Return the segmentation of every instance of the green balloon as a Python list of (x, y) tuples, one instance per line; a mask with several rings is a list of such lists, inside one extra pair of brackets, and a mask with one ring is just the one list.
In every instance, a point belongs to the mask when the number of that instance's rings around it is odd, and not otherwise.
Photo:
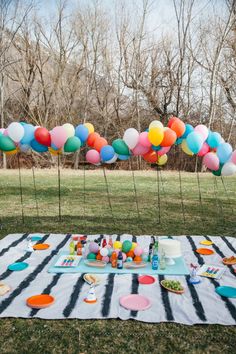
[(112, 146), (117, 154), (122, 155), (130, 155), (129, 149), (125, 142), (121, 139), (117, 139), (113, 141)]
[(14, 143), (11, 138), (7, 137), (9, 136), (0, 135), (0, 150), (5, 151), (12, 151), (16, 149), (16, 147)]
[(221, 176), (221, 172), (222, 170), (223, 164), (220, 164), (220, 166), (218, 170), (214, 171), (212, 171), (213, 175), (217, 176)]
[(96, 259), (96, 254), (94, 253), (90, 253), (87, 255), (87, 259), (94, 260)]
[(71, 137), (69, 137), (66, 142), (64, 146), (64, 151), (70, 153), (76, 152), (81, 146), (81, 142), (79, 138), (75, 136)]
[(125, 240), (122, 245), (122, 251), (126, 253), (130, 251), (132, 247), (132, 242), (128, 240)]

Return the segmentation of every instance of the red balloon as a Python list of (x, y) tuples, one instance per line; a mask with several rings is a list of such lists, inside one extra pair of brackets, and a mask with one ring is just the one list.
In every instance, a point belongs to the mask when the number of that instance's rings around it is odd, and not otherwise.
[(164, 137), (160, 145), (163, 147), (167, 147), (172, 146), (175, 142), (177, 138), (176, 132), (169, 128), (166, 128), (164, 131)]
[(158, 155), (157, 155), (156, 151), (150, 150), (150, 151), (143, 155), (144, 160), (151, 163), (156, 163), (158, 159)]
[(35, 139), (37, 142), (41, 144), (49, 147), (50, 145), (51, 147), (51, 137), (49, 132), (46, 128), (40, 127), (36, 129), (34, 133)]
[(95, 142), (97, 138), (100, 138), (100, 135), (98, 133), (94, 132), (92, 133), (90, 133), (87, 140), (87, 145), (91, 147), (93, 147)]
[(94, 149), (98, 151), (99, 153), (103, 146), (109, 145), (108, 144), (108, 143), (106, 139), (101, 137), (100, 138), (96, 138), (95, 142), (94, 143)]
[(173, 116), (173, 117), (170, 118), (167, 125), (170, 129), (171, 127), (171, 126), (174, 122), (174, 121), (178, 119), (178, 118)]

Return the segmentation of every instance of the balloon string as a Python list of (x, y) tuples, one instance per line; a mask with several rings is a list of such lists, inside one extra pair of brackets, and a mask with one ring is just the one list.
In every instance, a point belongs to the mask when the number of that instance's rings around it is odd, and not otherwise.
[(104, 166), (102, 167), (103, 169), (103, 173), (106, 186), (106, 189), (108, 202), (110, 209), (112, 217), (114, 223), (115, 225), (115, 220), (112, 207), (110, 196), (108, 184), (107, 178)]
[(159, 171), (160, 175), (160, 179), (162, 187), (162, 190), (165, 197), (166, 205), (166, 209), (168, 212), (168, 203), (167, 199), (168, 200), (164, 185), (164, 182), (161, 170)]
[(219, 201), (217, 194), (218, 187), (217, 182), (216, 176), (214, 176), (214, 191), (215, 197), (217, 208), (218, 209), (220, 209), (220, 216), (222, 219), (224, 225), (224, 214), (222, 206), (220, 202)]
[(39, 222), (39, 210), (37, 196), (36, 182), (35, 175), (34, 167), (32, 164), (32, 174), (33, 178), (34, 190), (35, 202), (36, 206), (37, 218)]
[(137, 191), (135, 179), (134, 172), (132, 164), (132, 160), (130, 158), (129, 162), (130, 161), (132, 176), (133, 184), (134, 195), (135, 197), (136, 211), (137, 209), (138, 223), (140, 223), (140, 221), (142, 226), (142, 222), (140, 215), (139, 203), (138, 202)]
[(61, 223), (61, 183), (60, 168), (60, 156), (58, 152), (58, 165), (57, 163), (58, 171), (58, 200), (59, 216), (59, 220)]
[(180, 167), (179, 169), (179, 187), (181, 202), (181, 207), (183, 218), (184, 224), (186, 223), (185, 212), (183, 197), (182, 185), (182, 181)]
[(21, 206), (22, 214), (22, 221), (24, 225), (25, 222), (24, 214), (23, 203), (23, 195), (22, 182), (21, 173), (20, 162), (20, 158), (19, 154), (20, 156), (19, 152), (17, 155), (18, 161), (18, 165), (19, 177), (20, 193)]
[(157, 171), (156, 169), (157, 173), (156, 177), (157, 187), (157, 194), (158, 192), (157, 196), (158, 200), (157, 198), (157, 206), (158, 216), (158, 220), (157, 224), (160, 224), (161, 222), (161, 212), (160, 207), (161, 209), (160, 200), (160, 183), (159, 172), (159, 168), (157, 165)]
[(233, 215), (234, 215), (234, 211), (229, 197), (228, 191), (225, 184), (223, 176), (221, 174), (221, 179), (224, 189), (226, 196), (227, 196), (228, 204), (231, 210), (232, 214)]
[(200, 209), (201, 215), (201, 220), (204, 220), (203, 213), (202, 195), (201, 193), (200, 180), (198, 169), (198, 155), (196, 159), (197, 177), (198, 190), (199, 196)]
[(86, 178), (85, 173), (85, 163), (83, 163), (83, 217), (84, 229), (86, 225), (85, 210), (86, 196), (85, 191), (86, 193), (86, 183), (85, 176)]

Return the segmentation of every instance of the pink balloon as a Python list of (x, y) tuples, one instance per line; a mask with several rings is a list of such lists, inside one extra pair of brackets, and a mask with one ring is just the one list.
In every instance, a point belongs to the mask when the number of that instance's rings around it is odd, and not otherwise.
[(162, 147), (161, 150), (157, 151), (157, 154), (160, 156), (164, 155), (164, 154), (168, 153), (171, 148), (171, 146), (167, 146), (169, 147)]
[(205, 125), (201, 124), (199, 125), (197, 125), (194, 130), (194, 131), (198, 133), (203, 137), (204, 141), (206, 140), (209, 134), (209, 130), (208, 129)]
[(219, 165), (220, 165), (219, 159), (215, 153), (211, 152), (208, 152), (203, 158), (203, 164), (209, 169), (215, 171), (219, 169)]
[(235, 165), (236, 163), (236, 150), (232, 153), (231, 158), (231, 163), (232, 161)]
[(199, 151), (197, 155), (199, 156), (203, 156), (207, 154), (210, 150), (210, 149), (209, 145), (205, 142), (204, 142), (202, 147), (200, 151)]
[(151, 143), (148, 138), (148, 132), (142, 132), (141, 134), (140, 132), (139, 139), (138, 143), (145, 147), (146, 147), (150, 148), (152, 144)]
[(100, 156), (99, 152), (97, 150), (93, 149), (89, 150), (86, 154), (86, 160), (90, 163), (95, 164), (95, 165), (99, 163), (101, 159)]
[(110, 260), (108, 256), (103, 256), (102, 258), (102, 262), (103, 260), (104, 262), (109, 263)]
[(4, 136), (8, 136), (8, 133), (6, 128), (3, 133)]
[(51, 134), (51, 143), (53, 144), (59, 149), (63, 147), (67, 140), (67, 132), (62, 126), (58, 126), (54, 128), (53, 129), (50, 134)]
[(123, 252), (122, 251), (123, 262), (125, 262), (127, 258), (126, 254)]
[(149, 147), (144, 147), (146, 146), (141, 145), (141, 143), (138, 143), (132, 151), (133, 155), (137, 156), (138, 155), (142, 155), (146, 154), (149, 150)]

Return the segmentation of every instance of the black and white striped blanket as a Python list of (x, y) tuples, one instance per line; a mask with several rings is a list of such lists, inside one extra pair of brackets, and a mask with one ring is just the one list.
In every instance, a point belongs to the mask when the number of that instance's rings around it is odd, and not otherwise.
[[(202, 282), (197, 285), (189, 285), (187, 276), (165, 276), (168, 278), (180, 280), (186, 289), (183, 296), (168, 292), (160, 286), (160, 281), (166, 277), (157, 275), (157, 281), (151, 285), (140, 285), (137, 280), (138, 274), (115, 275), (111, 274), (100, 274), (101, 282), (95, 289), (98, 300), (97, 304), (88, 304), (83, 301), (90, 287), (83, 281), (83, 274), (52, 274), (47, 272), (54, 256), (62, 250), (68, 250), (71, 235), (52, 234), (43, 236), (42, 242), (48, 243), (52, 246), (47, 251), (38, 251), (31, 253), (25, 251), (27, 245), (26, 234), (11, 234), (0, 241), (0, 281), (7, 284), (11, 287), (11, 291), (0, 298), (0, 317), (18, 317), (29, 318), (36, 317), (46, 319), (65, 319), (69, 318), (94, 319), (119, 318), (123, 320), (134, 319), (145, 322), (157, 323), (170, 321), (190, 325), (198, 323), (232, 325), (236, 325), (236, 299), (221, 297), (215, 292), (215, 288), (220, 285), (236, 286), (236, 274), (233, 267), (227, 267), (226, 271), (220, 281), (202, 277)], [(236, 254), (236, 238), (227, 237), (188, 236), (175, 236), (181, 241), (183, 254), (187, 264), (193, 263), (200, 265), (204, 263), (213, 264), (221, 264), (221, 259), (225, 256)], [(130, 293), (137, 293), (145, 295), (151, 300), (152, 305), (150, 309), (138, 312), (126, 310), (119, 305), (119, 297)], [(26, 307), (26, 298), (41, 293), (49, 293), (55, 297), (56, 301), (50, 308), (38, 310)], [(202, 256), (193, 251), (199, 247), (199, 242), (204, 239), (211, 240), (215, 243), (212, 247), (215, 252), (213, 256)], [(139, 242), (143, 246), (151, 241), (151, 236), (113, 235), (113, 239), (123, 240), (127, 239)], [(7, 269), (8, 264), (25, 261), (29, 264), (28, 268), (20, 272), (12, 272)], [(98, 239), (103, 235), (90, 235), (89, 239)]]

